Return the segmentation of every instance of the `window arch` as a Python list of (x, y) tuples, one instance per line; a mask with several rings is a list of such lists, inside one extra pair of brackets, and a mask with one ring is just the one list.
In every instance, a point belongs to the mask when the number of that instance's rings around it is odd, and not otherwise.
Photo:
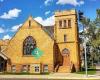
[(67, 48), (64, 48), (62, 51), (62, 55), (69, 55), (70, 52), (69, 51)]
[(31, 36), (29, 36), (24, 40), (23, 45), (23, 54), (26, 55), (31, 55), (33, 49), (34, 50), (36, 47), (36, 43), (35, 39)]

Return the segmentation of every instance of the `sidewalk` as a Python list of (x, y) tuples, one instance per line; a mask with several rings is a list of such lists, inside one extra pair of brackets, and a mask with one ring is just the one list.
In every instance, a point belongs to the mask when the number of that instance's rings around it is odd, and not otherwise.
[(96, 65), (96, 74), (99, 75), (100, 75), (100, 64)]
[(16, 79), (34, 79), (32, 80), (37, 79), (39, 80), (42, 79), (44, 80), (45, 78), (46, 80), (49, 79), (53, 80), (54, 79), (58, 79), (56, 80), (60, 79), (62, 80), (62, 79), (66, 80), (64, 79), (72, 79), (70, 80), (77, 79), (82, 79), (80, 80), (88, 79), (92, 80), (91, 79), (93, 80), (96, 79), (100, 80), (100, 76), (96, 75), (88, 75), (88, 77), (87, 77), (84, 75), (71, 73), (53, 73), (49, 75), (0, 75), (0, 79), (4, 80), (5, 79), (10, 79), (8, 80), (13, 79), (13, 80)]

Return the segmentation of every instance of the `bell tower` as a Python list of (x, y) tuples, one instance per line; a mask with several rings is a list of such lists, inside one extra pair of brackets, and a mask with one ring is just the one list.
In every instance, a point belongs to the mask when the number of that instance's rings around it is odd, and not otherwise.
[[(60, 52), (55, 54), (56, 60), (55, 62), (57, 62), (56, 64), (58, 64), (59, 66), (59, 69), (55, 70), (58, 72), (72, 72), (74, 67), (75, 71), (79, 71), (80, 67), (80, 60), (79, 47), (78, 32), (78, 27), (77, 18), (77, 14), (76, 10), (66, 10), (64, 11), (59, 11), (55, 12), (55, 24), (54, 35), (55, 41), (58, 47), (57, 50), (58, 48)], [(59, 57), (57, 54), (62, 54), (59, 56), (62, 56), (62, 64), (60, 64), (60, 66), (58, 62), (56, 61), (58, 60), (59, 62), (59, 59), (56, 58)]]

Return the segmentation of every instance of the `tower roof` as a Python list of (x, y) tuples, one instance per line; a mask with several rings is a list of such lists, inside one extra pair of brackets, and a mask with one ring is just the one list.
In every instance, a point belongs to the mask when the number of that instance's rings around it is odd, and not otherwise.
[(76, 14), (76, 10), (74, 9), (72, 9), (70, 10), (58, 11), (55, 12), (55, 16), (60, 16), (71, 15)]

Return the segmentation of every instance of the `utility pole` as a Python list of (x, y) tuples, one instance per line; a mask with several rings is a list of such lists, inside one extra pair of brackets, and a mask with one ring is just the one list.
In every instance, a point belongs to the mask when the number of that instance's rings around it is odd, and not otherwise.
[[(84, 30), (85, 25), (83, 23), (83, 32), (84, 40), (83, 38), (84, 43), (83, 44), (84, 48), (85, 60), (85, 69), (86, 77), (88, 77), (88, 72), (87, 74), (88, 69), (87, 64), (87, 49), (86, 44), (87, 44), (85, 32), (85, 28)], [(80, 22), (84, 19), (86, 18), (83, 16), (83, 12), (79, 11), (79, 20)]]
[(87, 48), (86, 43), (87, 45), (85, 34), (84, 36), (84, 47), (85, 59), (85, 67), (86, 77), (88, 77), (88, 75), (87, 70), (88, 72), (87, 63)]

